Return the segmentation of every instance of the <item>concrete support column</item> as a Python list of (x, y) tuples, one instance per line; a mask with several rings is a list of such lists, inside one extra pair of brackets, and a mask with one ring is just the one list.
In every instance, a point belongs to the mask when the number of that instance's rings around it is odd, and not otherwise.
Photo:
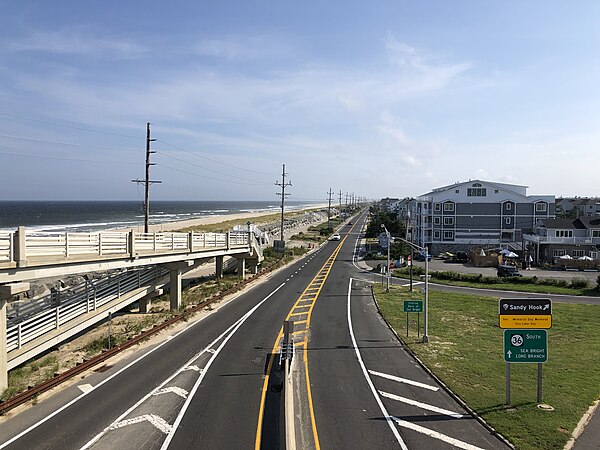
[(6, 306), (7, 302), (6, 299), (0, 298), (0, 392), (3, 392), (8, 386), (7, 352), (7, 323)]
[(258, 273), (258, 260), (250, 260), (249, 263), (249, 267), (250, 273), (254, 275)]
[(215, 259), (216, 263), (215, 274), (217, 279), (219, 279), (223, 277), (223, 256), (217, 256)]
[(238, 258), (237, 261), (237, 270), (238, 276), (242, 279), (246, 278), (245, 277), (245, 262), (246, 262), (245, 258)]
[(177, 310), (181, 307), (182, 299), (182, 270), (179, 268), (175, 269), (170, 269), (170, 307), (171, 311)]

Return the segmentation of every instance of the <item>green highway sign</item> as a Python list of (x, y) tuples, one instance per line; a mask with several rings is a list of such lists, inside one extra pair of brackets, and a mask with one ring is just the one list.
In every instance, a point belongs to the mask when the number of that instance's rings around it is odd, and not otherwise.
[(408, 312), (418, 313), (423, 312), (423, 301), (421, 300), (405, 300), (403, 304), (403, 312), (405, 312), (410, 313)]
[(548, 357), (548, 349), (547, 330), (515, 329), (506, 329), (504, 332), (504, 360), (508, 363), (543, 363), (547, 361)]

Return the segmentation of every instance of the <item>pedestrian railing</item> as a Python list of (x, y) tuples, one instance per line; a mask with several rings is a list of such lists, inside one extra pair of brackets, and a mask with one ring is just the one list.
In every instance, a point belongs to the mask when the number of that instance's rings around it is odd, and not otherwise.
[(7, 352), (20, 348), (27, 343), (48, 332), (58, 329), (68, 322), (93, 311), (110, 302), (139, 288), (151, 285), (165, 276), (169, 270), (156, 267), (148, 267), (124, 272), (94, 281), (90, 281), (65, 289), (56, 290), (41, 298), (24, 303), (12, 302), (7, 305)]
[(205, 250), (253, 247), (258, 250), (253, 234), (246, 232), (210, 233), (145, 233), (106, 231), (89, 233), (71, 232), (27, 232), (24, 227), (19, 227), (18, 231), (13, 233), (0, 233), (0, 267), (31, 266), (38, 264), (60, 263), (65, 260), (71, 262), (79, 260), (102, 259), (120, 257), (135, 257), (154, 254), (194, 252)]

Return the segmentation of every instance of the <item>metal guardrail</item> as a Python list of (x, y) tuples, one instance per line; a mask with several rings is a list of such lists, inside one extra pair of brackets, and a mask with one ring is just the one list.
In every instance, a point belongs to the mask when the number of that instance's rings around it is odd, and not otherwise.
[(70, 261), (81, 259), (136, 256), (157, 253), (172, 253), (191, 252), (204, 249), (232, 248), (249, 247), (253, 244), (258, 248), (254, 235), (249, 239), (249, 232), (210, 233), (146, 233), (106, 231), (89, 233), (71, 232), (28, 232), (21, 226), (18, 231), (13, 233), (0, 233), (0, 264), (16, 265), (24, 261), (29, 265), (36, 262), (60, 261), (66, 259)]
[(155, 267), (151, 267), (121, 273), (115, 276), (113, 275), (94, 282), (87, 282), (71, 288), (54, 292), (34, 301), (30, 301), (25, 304), (11, 303), (7, 304), (7, 352), (20, 348), (27, 343), (48, 332), (59, 328), (66, 323), (92, 311), (117, 298), (136, 289), (148, 285), (166, 275), (168, 270)]

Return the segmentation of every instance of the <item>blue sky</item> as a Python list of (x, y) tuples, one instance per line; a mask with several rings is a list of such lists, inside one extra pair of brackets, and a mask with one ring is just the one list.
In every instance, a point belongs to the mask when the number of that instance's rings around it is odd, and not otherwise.
[(144, 177), (145, 123), (151, 121), (154, 153), (151, 177), (164, 182), (151, 188), (155, 200), (274, 200), (283, 162), (292, 182), (291, 200), (325, 200), (328, 188), (372, 198), (417, 195), (453, 182), (479, 179), (528, 185), (530, 194), (600, 196), (598, 169), (600, 165), (600, 1), (470, 1), (286, 2), (264, 1), (180, 2), (4, 1), (0, 21), (0, 200), (58, 200), (139, 199), (143, 191), (129, 180)]

